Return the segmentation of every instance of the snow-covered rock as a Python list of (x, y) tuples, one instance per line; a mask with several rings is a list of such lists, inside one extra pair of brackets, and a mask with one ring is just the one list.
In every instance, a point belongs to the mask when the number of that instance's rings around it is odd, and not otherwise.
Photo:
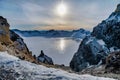
[(108, 18), (109, 19), (107, 19), (103, 21), (99, 24), (93, 29), (92, 35), (99, 39), (103, 39), (103, 40), (107, 45), (109, 48), (115, 46), (113, 47), (117, 47), (120, 48), (120, 3), (117, 7), (116, 11), (111, 14)]
[(41, 65), (37, 65), (26, 61), (21, 60), (14, 56), (10, 55), (6, 52), (0, 52), (0, 78), (2, 80), (6, 79), (9, 80), (14, 80), (12, 79), (17, 80), (115, 80), (115, 79), (100, 77), (92, 76), (87, 74), (81, 75), (76, 74), (72, 73), (69, 73), (65, 71), (59, 69), (49, 68), (46, 67)]
[[(109, 51), (107, 47), (105, 45), (103, 41), (99, 40), (98, 41), (95, 37), (87, 36), (88, 37), (84, 38), (80, 45), (78, 50), (74, 55), (70, 63), (70, 67), (74, 70), (76, 71), (80, 71), (90, 66), (91, 65), (97, 65), (101, 60), (103, 64), (105, 62), (105, 58), (107, 54)], [(101, 42), (103, 43), (100, 43)]]
[(53, 61), (52, 58), (51, 58), (44, 54), (44, 53), (41, 49), (41, 53), (37, 58), (38, 61), (44, 63), (48, 64), (53, 65)]
[(74, 31), (71, 37), (74, 38), (78, 38), (82, 39), (91, 34), (90, 33), (90, 32), (83, 29), (79, 29), (79, 30)]
[[(89, 65), (87, 64), (96, 65), (101, 59), (105, 59), (105, 58), (109, 53), (109, 51), (114, 51), (113, 47), (117, 49), (117, 51), (120, 47), (120, 4), (118, 4), (117, 9), (108, 17), (109, 18), (103, 21), (95, 27), (94, 26), (93, 32), (92, 32), (90, 37), (85, 37), (81, 43), (77, 52), (74, 56), (70, 64), (71, 68), (76, 71), (79, 71), (83, 69)], [(104, 45), (105, 45), (106, 43), (106, 46), (101, 46)]]

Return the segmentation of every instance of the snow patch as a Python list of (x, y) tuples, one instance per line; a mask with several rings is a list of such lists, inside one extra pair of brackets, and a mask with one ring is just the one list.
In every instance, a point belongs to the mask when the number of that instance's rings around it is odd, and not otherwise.
[[(84, 75), (80, 75), (72, 73), (69, 73), (65, 71), (59, 69), (49, 68), (46, 67), (41, 65), (38, 65), (25, 61), (19, 59), (14, 56), (10, 55), (6, 52), (0, 52), (0, 65), (1, 63), (0, 67), (1, 66), (5, 65), (3, 66), (7, 69), (12, 69), (19, 73), (21, 76), (18, 78), (16, 79), (20, 79), (33, 80), (42, 80), (40, 79), (49, 80), (116, 80), (114, 79), (107, 78), (101, 77), (97, 77), (86, 74)], [(25, 77), (25, 79), (23, 75), (27, 75)]]
[(93, 41), (93, 37), (89, 37), (91, 38), (85, 43), (87, 44)]
[(105, 45), (105, 42), (102, 40), (97, 40), (97, 42), (101, 45)]

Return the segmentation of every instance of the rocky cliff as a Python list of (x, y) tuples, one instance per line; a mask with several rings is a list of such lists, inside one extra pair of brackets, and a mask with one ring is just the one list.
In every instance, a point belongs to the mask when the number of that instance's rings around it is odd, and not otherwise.
[(117, 7), (116, 11), (111, 14), (108, 19), (107, 19), (103, 21), (95, 27), (94, 28), (92, 33), (92, 37), (93, 36), (99, 39), (103, 39), (103, 40), (107, 45), (109, 48), (114, 46), (115, 47), (120, 48), (120, 3)]
[[(98, 65), (105, 63), (105, 59), (110, 52), (112, 50), (109, 50), (113, 47), (117, 49), (119, 49), (120, 47), (120, 5), (119, 3), (115, 11), (116, 12), (114, 12), (108, 17), (109, 18), (103, 21), (95, 27), (94, 27), (93, 31), (89, 37), (84, 38), (80, 45), (78, 50), (73, 57), (70, 63), (70, 67), (74, 70), (76, 71), (80, 71), (86, 68), (91, 65), (96, 65), (100, 64)], [(98, 42), (101, 40), (103, 42)], [(104, 46), (103, 44), (104, 42)]]
[(8, 51), (9, 54), (16, 56), (23, 60), (26, 60), (32, 62), (37, 62), (34, 58), (31, 53), (28, 49), (22, 38), (14, 32), (10, 30), (9, 29), (10, 26), (6, 19), (4, 17), (0, 16), (0, 51)]
[(118, 4), (116, 9), (115, 12), (120, 12), (120, 4)]
[(4, 44), (5, 45), (12, 44), (12, 41), (10, 40), (9, 29), (10, 25), (8, 24), (6, 19), (1, 16), (0, 17), (0, 50), (3, 51), (4, 49), (5, 48), (1, 45)]

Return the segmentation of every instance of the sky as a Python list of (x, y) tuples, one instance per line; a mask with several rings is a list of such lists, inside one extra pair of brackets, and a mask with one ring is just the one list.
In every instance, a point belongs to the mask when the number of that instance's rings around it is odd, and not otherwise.
[(11, 29), (29, 30), (47, 30), (51, 29), (62, 30), (70, 30), (83, 28), (89, 30), (90, 30), (103, 20), (104, 20), (114, 11), (115, 11), (117, 4), (119, 4), (120, 2), (120, 0), (62, 0), (62, 1), (67, 8), (66, 15), (63, 16), (65, 17), (60, 17), (60, 15), (56, 13), (57, 9), (56, 11), (57, 6), (61, 3), (61, 0), (0, 0), (0, 15), (6, 18), (7, 18), (8, 21)]

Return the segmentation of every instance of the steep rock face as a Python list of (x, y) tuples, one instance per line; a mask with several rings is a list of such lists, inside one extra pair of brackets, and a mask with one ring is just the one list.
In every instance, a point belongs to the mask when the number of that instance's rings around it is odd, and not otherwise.
[(103, 21), (99, 24), (93, 29), (92, 36), (94, 36), (99, 39), (103, 39), (105, 43), (106, 43), (108, 47), (114, 47), (112, 46), (120, 48), (120, 3), (117, 7), (116, 11), (111, 14), (108, 19), (107, 19)]
[[(87, 67), (88, 63), (90, 64), (88, 65), (97, 65), (100, 60), (105, 59), (105, 58), (108, 54), (109, 52), (109, 48), (114, 47), (118, 49), (119, 47), (120, 49), (120, 3), (117, 7), (117, 8), (109, 17), (109, 18), (103, 21), (99, 24), (93, 29), (93, 32), (92, 32), (90, 37), (86, 37), (85, 40), (84, 38), (80, 45), (78, 50), (73, 57), (71, 61), (70, 66), (73, 70), (77, 71), (81, 71), (83, 69)], [(100, 39), (104, 41), (106, 45), (106, 47), (104, 46), (105, 47), (101, 47), (101, 44), (98, 44), (96, 40), (96, 39)], [(90, 42), (89, 41), (91, 42), (86, 45), (86, 42)], [(101, 41), (100, 43), (102, 43)], [(106, 51), (107, 49), (107, 53)], [(98, 57), (99, 56), (101, 57)]]
[(8, 23), (6, 19), (1, 16), (0, 17), (0, 51), (8, 51), (9, 54), (16, 56), (23, 60), (26, 60), (32, 62), (36, 62), (36, 61), (32, 55), (32, 53), (31, 55), (26, 45), (21, 37), (15, 33), (13, 31), (9, 30), (10, 25)]
[(78, 71), (82, 71), (80, 70), (84, 69), (90, 65), (94, 65), (98, 64), (102, 59), (103, 61), (101, 62), (105, 62), (105, 58), (107, 54), (109, 51), (102, 40), (98, 40), (94, 37), (88, 36), (87, 37), (83, 39), (82, 43), (81, 43), (77, 52), (76, 54), (75, 52), (75, 54), (71, 62), (70, 61), (70, 66), (73, 70)]
[(120, 12), (120, 4), (118, 4), (116, 9), (115, 12)]
[(10, 31), (10, 38), (13, 42), (13, 44), (9, 46), (7, 46), (7, 49), (9, 53), (20, 58), (20, 59), (25, 60), (32, 62), (35, 62), (35, 59), (34, 58), (28, 49), (26, 45), (21, 37), (11, 30)]
[(12, 43), (10, 39), (9, 32), (9, 27), (10, 27), (6, 19), (1, 16), (0, 17), (0, 42), (3, 43), (7, 44)]

